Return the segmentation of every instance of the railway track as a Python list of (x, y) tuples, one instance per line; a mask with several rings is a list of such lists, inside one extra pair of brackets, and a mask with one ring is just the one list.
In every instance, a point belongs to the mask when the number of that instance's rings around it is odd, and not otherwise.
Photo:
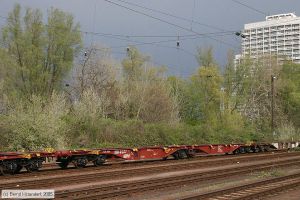
[[(114, 169), (124, 169), (133, 167), (146, 166), (172, 164), (185, 163), (188, 161), (186, 160), (180, 160), (168, 159), (163, 162), (163, 164), (161, 160), (143, 161), (135, 162), (119, 162), (107, 163), (99, 167), (96, 167), (92, 165), (87, 166), (86, 168), (80, 169), (81, 172), (85, 172), (92, 171), (97, 172)], [(68, 173), (69, 174), (77, 174), (79, 170), (74, 167), (71, 167), (66, 171), (61, 170), (55, 163), (46, 164), (46, 168), (36, 172), (27, 173), (29, 172), (24, 171), (19, 174), (2, 176), (0, 176), (0, 180), (17, 180), (22, 178), (35, 177), (42, 177), (50, 175), (59, 175)], [(227, 155), (205, 156), (198, 156), (192, 159), (189, 159), (189, 161), (203, 160), (207, 161), (218, 160), (218, 159), (223, 160), (230, 159), (249, 158), (262, 156), (269, 155), (274, 155), (286, 154), (286, 150), (279, 150), (272, 152), (265, 152), (253, 154), (249, 154)], [(298, 153), (296, 152), (290, 152), (290, 155)]]
[[(92, 170), (87, 171), (87, 174), (80, 171), (72, 171), (71, 175), (70, 173), (61, 176), (47, 177), (39, 177), (19, 180), (15, 179), (10, 180), (0, 183), (0, 189), (11, 189), (15, 188), (24, 189), (33, 189), (55, 187), (77, 183), (92, 183), (99, 179), (100, 180), (110, 180), (116, 178), (122, 178), (141, 175), (152, 174), (174, 171), (187, 170), (200, 169), (209, 166), (213, 166), (229, 164), (233, 164), (239, 162), (249, 162), (254, 161), (265, 160), (266, 158), (271, 159), (271, 158), (277, 161), (277, 159), (289, 157), (296, 158), (300, 159), (300, 153), (287, 153), (283, 154), (277, 154), (261, 155), (257, 155), (253, 157), (242, 157), (238, 158), (234, 157), (230, 159), (229, 158), (225, 159), (220, 158), (216, 160), (185, 160), (185, 162), (174, 163), (155, 166), (144, 166), (132, 168), (109, 170), (96, 171)], [(69, 172), (68, 170), (63, 172)], [(92, 168), (95, 169), (100, 169), (98, 168)]]
[(165, 177), (155, 178), (143, 180), (127, 181), (128, 182), (109, 184), (105, 185), (101, 185), (85, 188), (81, 188), (77, 190), (61, 191), (63, 192), (56, 192), (56, 199), (110, 199), (120, 197), (129, 197), (134, 194), (139, 193), (152, 191), (160, 189), (173, 188), (173, 189), (181, 185), (185, 185), (197, 183), (203, 183), (212, 180), (223, 179), (229, 177), (240, 175), (248, 174), (254, 171), (260, 171), (267, 170), (271, 169), (275, 167), (287, 167), (300, 164), (300, 158), (296, 159), (292, 159), (283, 161), (274, 161), (259, 165), (255, 164), (249, 165), (245, 165), (240, 167), (215, 170), (198, 172), (187, 174), (176, 175)]
[(249, 184), (243, 184), (245, 185), (230, 188), (216, 191), (203, 194), (196, 194), (181, 198), (183, 200), (197, 200), (201, 199), (218, 200), (242, 200), (259, 199), (275, 193), (281, 192), (287, 190), (300, 186), (300, 173), (296, 173), (290, 175), (274, 178)]

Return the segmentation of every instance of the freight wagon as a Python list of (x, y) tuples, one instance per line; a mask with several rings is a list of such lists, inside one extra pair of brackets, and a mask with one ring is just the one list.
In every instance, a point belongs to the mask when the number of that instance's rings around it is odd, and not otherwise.
[(229, 154), (252, 153), (276, 150), (276, 148), (271, 144), (259, 143), (261, 144), (254, 143), (249, 144), (217, 144), (195, 145), (182, 145), (160, 146), (154, 146), (134, 148), (107, 148), (91, 149), (69, 150), (56, 150), (50, 149), (38, 152), (0, 152), (0, 174), (15, 174), (20, 172), (24, 167), (28, 172), (40, 170), (46, 160), (55, 159), (57, 164), (63, 169), (66, 169), (71, 163), (77, 168), (81, 168), (86, 166), (90, 162), (97, 166), (101, 165), (108, 161), (115, 160), (132, 161), (155, 160), (165, 160), (169, 158), (180, 159), (191, 158), (198, 155), (222, 155)]

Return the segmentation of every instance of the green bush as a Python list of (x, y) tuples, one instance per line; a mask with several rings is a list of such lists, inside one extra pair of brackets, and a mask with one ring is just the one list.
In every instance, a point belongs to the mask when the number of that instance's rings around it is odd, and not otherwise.
[(66, 123), (62, 118), (68, 113), (68, 109), (64, 96), (53, 94), (48, 101), (38, 96), (32, 96), (28, 101), (24, 100), (20, 100), (9, 109), (7, 115), (2, 115), (0, 123), (5, 125), (5, 133), (8, 147), (5, 148), (19, 150), (23, 149), (30, 150), (36, 150), (49, 147), (58, 148), (66, 148), (66, 142), (63, 134), (67, 128)]

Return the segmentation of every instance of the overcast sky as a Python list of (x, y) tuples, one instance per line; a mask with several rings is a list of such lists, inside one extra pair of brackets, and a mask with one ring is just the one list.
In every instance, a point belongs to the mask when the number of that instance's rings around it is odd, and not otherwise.
[[(116, 59), (122, 59), (126, 54), (126, 46), (140, 43), (136, 46), (145, 54), (151, 56), (153, 62), (157, 65), (167, 65), (171, 74), (180, 75), (185, 78), (195, 71), (198, 65), (194, 56), (197, 47), (202, 47), (213, 46), (216, 58), (220, 66), (224, 66), (226, 62), (226, 56), (228, 49), (234, 49), (238, 54), (240, 46), (240, 39), (233, 34), (234, 32), (242, 29), (244, 24), (247, 23), (265, 20), (265, 14), (276, 14), (292, 12), (300, 16), (300, 0), (180, 0), (70, 0), (0, 0), (0, 16), (6, 17), (8, 12), (12, 10), (14, 4), (19, 3), (23, 7), (29, 7), (42, 9), (46, 16), (47, 9), (54, 7), (72, 13), (76, 21), (80, 23), (82, 31), (98, 33), (106, 33), (109, 35), (97, 34), (83, 34), (84, 44), (87, 48), (92, 42), (109, 47), (111, 47), (113, 55)], [(178, 17), (186, 19), (184, 20), (134, 6), (133, 4), (137, 4), (144, 7), (165, 12)], [(173, 37), (130, 37), (132, 36), (175, 36)], [(0, 18), (0, 26), (2, 27), (6, 22), (5, 18)], [(176, 44), (177, 36), (179, 36), (180, 47), (176, 49)], [(165, 41), (167, 40), (173, 40), (168, 42), (153, 43), (159, 41)], [(147, 16), (134, 12), (133, 10), (146, 14)], [(204, 33), (211, 33), (207, 36), (199, 35)], [(124, 5), (127, 9), (114, 4)], [(234, 2), (238, 1), (246, 6)], [(153, 44), (145, 44), (141, 45), (141, 43), (151, 43)]]

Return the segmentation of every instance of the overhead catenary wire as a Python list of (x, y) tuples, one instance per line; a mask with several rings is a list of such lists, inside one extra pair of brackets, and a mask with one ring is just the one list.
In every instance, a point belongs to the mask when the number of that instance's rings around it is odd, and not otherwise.
[[(121, 7), (128, 10), (148, 17), (162, 22), (178, 28), (186, 31), (191, 32), (198, 35), (201, 34), (197, 32), (189, 29), (189, 28), (184, 27), (179, 25), (157, 17), (151, 15), (137, 10), (131, 8), (117, 3), (110, 0), (103, 0), (105, 1), (116, 6)], [(215, 38), (208, 36), (206, 37), (213, 40), (214, 40), (235, 48), (239, 48), (238, 47), (227, 42), (219, 40)]]
[[(154, 41), (152, 42), (142, 42), (125, 38), (120, 38), (120, 36), (124, 37), (128, 37), (128, 35), (115, 34), (107, 33), (90, 32), (84, 31), (79, 31), (79, 32), (87, 34), (91, 34), (100, 35), (106, 37), (113, 38), (129, 42), (133, 42), (136, 44), (131, 44), (135, 46), (146, 45), (152, 45), (165, 48), (177, 49), (177, 47), (173, 47), (159, 44), (161, 43), (177, 41), (175, 39), (173, 40)], [(215, 36), (224, 35), (233, 35), (231, 34), (235, 31), (223, 31), (221, 32), (202, 33), (186, 35), (179, 36), (181, 37), (185, 37), (180, 40), (194, 39), (201, 38), (199, 37), (204, 37), (208, 35), (217, 35)], [(185, 53), (194, 57), (196, 55), (191, 52), (182, 48), (179, 48), (179, 50)], [(146, 35), (146, 36), (141, 35), (137, 35), (132, 37), (153, 37), (153, 36)], [(118, 46), (114, 47), (110, 47), (113, 48), (119, 48), (128, 47), (126, 46)], [(112, 53), (123, 54), (122, 52), (118, 52), (112, 51)], [(162, 36), (156, 35), (154, 37), (160, 37)], [(173, 37), (178, 37), (178, 35), (176, 36), (170, 36)], [(196, 36), (197, 37), (192, 37), (192, 36)], [(191, 37), (192, 38), (187, 38), (187, 37)]]
[[(130, 41), (128, 42), (132, 42), (136, 43), (132, 45), (154, 45), (160, 47), (167, 48), (176, 49), (194, 57), (196, 56), (194, 53), (190, 52), (189, 51), (182, 48), (175, 47), (163, 45), (159, 44), (165, 42), (171, 42), (176, 40), (155, 41), (153, 42), (143, 42), (127, 39), (131, 36), (118, 34), (104, 33), (97, 33), (93, 31), (94, 32), (79, 31), (82, 33), (97, 35), (100, 35), (106, 37), (114, 38), (119, 40)], [(182, 40), (189, 39), (195, 39), (209, 35), (230, 35), (233, 33), (230, 31), (223, 31), (223, 32), (203, 33), (199, 33), (187, 35), (182, 35), (182, 37), (189, 37), (196, 36), (198, 37), (188, 38), (182, 38)], [(148, 34), (147, 36), (138, 35), (132, 37), (148, 37)], [(119, 52), (111, 52), (114, 53), (123, 54), (125, 53)], [(120, 38), (121, 36), (124, 37), (128, 37), (126, 38)], [(162, 37), (156, 35), (155, 37)], [(179, 37), (177, 36), (170, 36), (173, 37)], [(115, 48), (119, 48), (117, 47), (112, 47)], [(52, 28), (50, 27), (48, 26), (48, 28)], [(149, 36), (150, 37), (152, 37), (154, 36)]]
[(123, 0), (118, 0), (116, 1), (122, 2), (128, 5), (132, 5), (140, 8), (154, 12), (161, 14), (178, 19), (192, 23), (195, 23), (199, 25), (204, 26), (209, 28), (218, 30), (223, 31), (225, 31), (225, 29), (215, 26), (207, 24), (200, 22), (197, 21), (192, 19), (193, 20), (184, 17), (173, 15), (173, 14), (162, 11), (155, 9), (144, 6), (134, 3)]
[[(181, 40), (190, 39), (195, 39), (209, 35), (220, 35), (224, 34), (231, 35), (233, 31), (222, 31), (224, 32), (205, 33), (198, 33), (187, 35), (183, 35), (179, 37), (186, 37), (188, 38), (182, 38), (181, 39)], [(147, 42), (133, 41), (133, 42), (137, 42), (138, 43), (141, 45), (146, 44), (154, 44), (161, 47), (177, 49), (190, 55), (194, 56), (196, 55), (182, 48), (166, 46), (161, 45), (158, 43), (167, 42), (171, 42), (176, 40), (167, 40), (165, 41), (161, 41)], [(89, 32), (77, 30), (82, 33), (87, 33), (95, 35), (98, 35), (105, 34), (105, 36), (110, 37), (114, 37), (117, 39), (122, 39), (118, 37), (130, 37), (132, 36), (118, 34), (120, 35), (115, 34), (115, 35), (108, 33), (98, 33), (94, 31), (94, 26), (92, 32)], [(157, 35), (153, 36), (145, 35), (147, 36), (140, 35), (136, 35), (131, 37), (166, 37), (162, 35), (162, 36)], [(132, 42), (131, 40), (124, 38), (123, 39), (123, 40)], [(124, 54), (126, 53), (120, 52), (111, 52), (114, 53)], [(6, 17), (5, 17), (1, 17), (4, 19), (10, 19)], [(198, 37), (189, 38), (188, 37), (193, 37), (191, 36), (196, 36)], [(173, 37), (177, 37), (179, 36), (170, 36)], [(48, 26), (46, 27), (50, 28), (52, 27)]]
[[(137, 46), (146, 45), (153, 45), (159, 47), (174, 49), (177, 49), (177, 47), (173, 47), (159, 44), (162, 43), (177, 41), (176, 39), (172, 40), (166, 40), (147, 42), (143, 42), (135, 40), (128, 39), (128, 37), (174, 37), (178, 38), (178, 35), (175, 36), (171, 35), (167, 36), (165, 35), (159, 36), (161, 35), (131, 35), (133, 36), (120, 34), (105, 33), (86, 31), (78, 31), (85, 34), (92, 34), (110, 38), (112, 38), (133, 43), (135, 43), (131, 45)], [(180, 35), (181, 39), (181, 40), (196, 39), (200, 38), (205, 37), (208, 35), (222, 36), (227, 35), (231, 35), (236, 31), (221, 31), (223, 32), (218, 32), (202, 33), (186, 35)], [(194, 57), (196, 55), (193, 53), (188, 51), (188, 50), (181, 48), (179, 48), (179, 50), (185, 53)], [(128, 46), (129, 45), (124, 45), (122, 46), (114, 46), (110, 48), (124, 48)], [(112, 51), (112, 53), (120, 54), (124, 54), (121, 52)], [(196, 37), (191, 37), (194, 36)]]
[(95, 32), (81, 31), (82, 33), (91, 34), (102, 36), (110, 36), (117, 37), (134, 38), (177, 38), (178, 36), (182, 38), (191, 37), (202, 35), (204, 36), (207, 35), (217, 35), (221, 34), (232, 33), (236, 32), (236, 30), (233, 30), (229, 31), (224, 31), (214, 32), (210, 32), (195, 34), (176, 35), (136, 35), (118, 34), (107, 33), (99, 32)]
[[(133, 44), (138, 46), (142, 45), (146, 45), (157, 44), (169, 42), (176, 42), (178, 39), (161, 40), (159, 41), (144, 42), (134, 41), (136, 40), (131, 40), (127, 39), (126, 41), (136, 42), (138, 44)], [(206, 36), (195, 36), (197, 37), (188, 38), (184, 38), (180, 39), (183, 41), (184, 40), (190, 40), (197, 39), (205, 37)], [(127, 46), (113, 46), (110, 48), (122, 48)], [(233, 34), (231, 31), (230, 33), (219, 35), (218, 36), (232, 35)]]
[[(133, 37), (137, 37), (135, 38), (141, 37), (139, 38), (146, 37), (150, 37), (148, 38), (155, 37), (178, 37), (178, 35), (174, 36), (176, 35), (129, 35), (121, 34), (103, 33), (91, 31), (81, 31), (79, 30), (77, 31), (86, 34), (90, 34), (95, 35), (112, 38), (125, 41), (138, 43), (139, 44), (151, 44), (147, 42), (136, 41), (128, 39), (128, 38)], [(236, 31), (223, 31), (221, 32), (216, 32), (202, 33), (198, 33), (187, 35), (180, 35), (181, 38), (188, 37), (199, 36), (206, 37), (210, 37), (208, 36), (213, 35), (217, 36), (225, 34), (231, 35)], [(160, 41), (158, 42), (153, 42), (156, 43), (163, 42), (165, 41)], [(1, 16), (0, 17), (7, 19), (9, 19), (5, 17)], [(191, 39), (196, 39), (196, 37), (195, 37)], [(48, 28), (52, 28), (50, 27), (47, 25)]]
[[(106, 37), (112, 37), (110, 38), (116, 37), (135, 38), (133, 37), (140, 38), (145, 38), (150, 37), (148, 38), (157, 37), (172, 37), (176, 38), (179, 36), (177, 35), (134, 35), (118, 34), (108, 33), (96, 32), (90, 31), (78, 30), (78, 32), (85, 34), (92, 34), (101, 36)], [(216, 35), (224, 33), (233, 33), (233, 36), (235, 32), (239, 32), (236, 30), (229, 30), (227, 31), (214, 32), (202, 33), (198, 33), (182, 35), (178, 35), (182, 38), (185, 37), (192, 37), (198, 35), (208, 35), (206, 36), (212, 35)], [(283, 21), (277, 22), (274, 19), (274, 23), (271, 23), (261, 27), (266, 27), (273, 26), (278, 24), (283, 23)], [(289, 22), (296, 21), (299, 19), (288, 19), (290, 20), (285, 20), (284, 23)], [(0, 14), (0, 19), (8, 20), (10, 18), (3, 16), (1, 16)], [(49, 29), (49, 27), (52, 28), (48, 25), (46, 25)], [(123, 40), (124, 39), (116, 38), (117, 39)]]
[[(110, 51), (110, 48), (92, 48), (93, 50), (100, 51), (107, 51), (114, 54), (120, 54), (124, 55), (128, 54), (126, 52), (114, 51)], [(157, 65), (164, 66), (168, 67), (167, 68), (167, 71), (178, 71), (178, 69), (174, 68), (169, 65), (167, 65), (167, 66), (157, 62), (152, 59), (151, 58), (151, 62), (152, 62)], [(6, 44), (2, 41), (0, 39), (0, 46), (1, 44), (4, 48), (6, 45), (8, 44)], [(86, 50), (90, 49), (90, 47), (85, 47), (82, 49)], [(114, 68), (117, 70), (123, 70), (120, 68)], [(162, 47), (172, 48), (173, 47), (161, 46)], [(182, 51), (187, 52), (186, 50), (180, 49)]]
[[(130, 45), (137, 46), (148, 45), (152, 45), (154, 46), (166, 48), (177, 49), (177, 47), (172, 46), (168, 46), (160, 44), (161, 43), (172, 42), (177, 41), (177, 39), (163, 40), (159, 41), (143, 42), (138, 41), (124, 38), (120, 38), (113, 36), (112, 37), (114, 38), (130, 42), (134, 42), (135, 43)], [(179, 48), (179, 50), (185, 53), (194, 57), (196, 55), (189, 51), (182, 48)], [(121, 48), (125, 48), (129, 46), (127, 45), (124, 45), (120, 46), (114, 46), (110, 47), (110, 49)], [(189, 38), (183, 38), (180, 40), (188, 40), (201, 38), (201, 36), (195, 36), (197, 37)], [(225, 31), (223, 35), (222, 33), (222, 36), (227, 35), (232, 35), (232, 32), (228, 32), (227, 34)], [(204, 37), (205, 34), (204, 33), (202, 37)], [(104, 36), (107, 37), (111, 37), (109, 36)]]
[(260, 10), (248, 5), (237, 0), (230, 0), (238, 4), (248, 8), (249, 9), (250, 9), (265, 16), (269, 15), (269, 14)]
[[(177, 39), (178, 35), (136, 35), (119, 34), (107, 33), (91, 31), (86, 31), (82, 30), (82, 31), (79, 30), (78, 32), (82, 32), (80, 33), (95, 35), (106, 36), (121, 37), (132, 38), (136, 37), (137, 38), (145, 38), (150, 37), (148, 38), (157, 37), (176, 37)], [(228, 30), (218, 29), (221, 31), (216, 32), (198, 33), (182, 35), (179, 35), (181, 38), (186, 37), (192, 37), (198, 35), (215, 35), (219, 34), (236, 32), (236, 30)], [(8, 20), (10, 18), (6, 17), (0, 15), (0, 18)], [(48, 24), (47, 26), (49, 29), (49, 27), (51, 28)], [(193, 21), (194, 23), (196, 22), (194, 21)]]
[[(132, 37), (128, 35), (117, 34), (105, 33), (92, 32), (84, 31), (80, 31), (79, 29), (79, 32), (86, 34), (99, 35), (105, 37), (107, 37), (125, 41), (129, 42), (133, 42), (136, 43), (132, 45), (145, 45), (149, 44), (149, 45), (153, 44), (157, 44), (154, 46), (162, 46), (157, 43), (170, 42), (173, 40), (162, 41), (146, 42), (144, 42), (133, 40), (128, 39), (128, 37)], [(234, 30), (233, 32), (229, 31), (225, 31), (221, 32), (203, 33), (196, 33), (192, 35), (183, 35), (183, 37), (189, 37), (196, 36), (196, 35), (204, 37), (210, 35), (216, 35), (224, 33), (224, 34), (228, 33), (229, 34), (233, 34)], [(138, 35), (136, 36), (131, 36), (134, 37), (162, 37), (157, 35), (155, 36), (151, 36), (147, 35), (147, 36)], [(181, 51), (191, 55), (192, 53), (189, 52), (185, 50), (181, 49)], [(197, 37), (195, 37), (191, 39), (197, 39)], [(170, 36), (173, 37), (178, 37), (176, 36)], [(117, 47), (111, 47), (114, 48), (119, 48)], [(9, 18), (3, 17), (7, 19)], [(50, 27), (48, 26), (47, 26), (48, 28)], [(120, 47), (125, 47), (123, 46), (122, 46)], [(170, 48), (168, 47), (167, 47), (165, 48)], [(120, 37), (125, 37), (123, 38)]]
[(9, 18), (8, 17), (0, 16), (0, 18), (8, 20)]
[[(96, 1), (95, 0), (94, 10), (92, 22), (93, 23), (93, 27), (91, 28), (93, 28), (93, 32), (95, 32), (96, 17), (96, 13), (97, 9)], [(91, 45), (95, 44), (94, 43), (94, 35), (92, 35), (91, 40)]]
[(196, 0), (194, 0), (193, 3), (192, 15), (191, 24), (191, 30), (193, 30), (194, 17), (196, 5)]
[[(94, 51), (101, 51), (111, 53), (116, 53), (124, 55), (127, 55), (127, 52), (119, 52), (111, 51), (111, 49), (107, 47), (98, 48), (96, 47), (90, 48), (92, 47), (85, 47), (84, 50), (90, 50), (92, 49)], [(152, 63), (159, 66), (166, 66), (167, 71), (180, 72), (181, 74), (182, 70), (181, 72), (178, 68), (170, 67), (173, 65), (168, 65), (162, 64), (156, 61), (151, 58), (150, 64), (151, 63)], [(159, 46), (161, 47), (177, 49), (177, 50), (182, 51), (194, 57), (196, 55), (188, 51), (181, 48), (165, 46)], [(122, 68), (116, 68), (116, 70), (122, 70)], [(185, 71), (182, 72), (186, 73)], [(183, 76), (182, 78), (184, 78)]]
[[(159, 46), (169, 48), (175, 48), (173, 47), (164, 46), (157, 44), (160, 43), (165, 42), (169, 42), (172, 40), (166, 41), (160, 41), (150, 42), (146, 42), (134, 41), (126, 39), (123, 38), (122, 40), (133, 42), (138, 43), (133, 45), (138, 45), (155, 44), (157, 46)], [(195, 32), (194, 36), (195, 35), (202, 35), (203, 37), (208, 35), (209, 33), (204, 34)], [(189, 52), (181, 48), (179, 49), (184, 52)], [(93, 31), (94, 32), (90, 32), (88, 33), (94, 34), (98, 34), (100, 33), (96, 33)], [(110, 37), (115, 36), (111, 35), (107, 34), (108, 35), (104, 35)], [(185, 30), (190, 30), (184, 27), (181, 27)], [(120, 39), (122, 38), (116, 37), (114, 38), (119, 39)], [(81, 32), (87, 33), (88, 32), (80, 31)], [(187, 53), (191, 55), (193, 53)], [(127, 36), (129, 35), (125, 36), (123, 37), (129, 37)], [(136, 37), (140, 37), (140, 36), (136, 36)], [(146, 37), (144, 36), (142, 36), (142, 37)], [(193, 35), (188, 35), (191, 36)], [(149, 36), (152, 37), (154, 36)], [(166, 20), (165, 22), (167, 22)], [(178, 24), (177, 26), (179, 26)], [(120, 34), (119, 36), (121, 36)]]

